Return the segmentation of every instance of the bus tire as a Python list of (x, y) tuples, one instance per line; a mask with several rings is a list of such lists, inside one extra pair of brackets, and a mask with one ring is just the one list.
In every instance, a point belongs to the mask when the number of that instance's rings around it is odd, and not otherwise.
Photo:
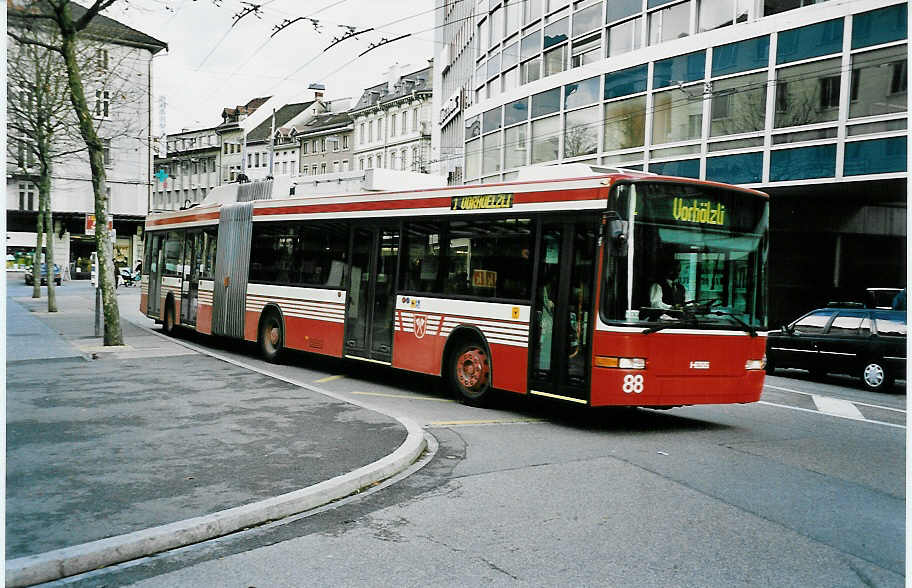
[(458, 344), (449, 355), (447, 373), (450, 386), (459, 399), (466, 404), (473, 406), (485, 406), (490, 400), (492, 395), (491, 376), (491, 363), (485, 346), (473, 339)]
[(283, 323), (279, 314), (274, 310), (269, 310), (262, 316), (258, 333), (258, 341), (261, 353), (264, 359), (269, 362), (274, 363), (280, 359), (284, 345), (284, 330)]
[(163, 315), (162, 328), (163, 332), (168, 335), (174, 335), (176, 326), (173, 299), (169, 297), (166, 301)]

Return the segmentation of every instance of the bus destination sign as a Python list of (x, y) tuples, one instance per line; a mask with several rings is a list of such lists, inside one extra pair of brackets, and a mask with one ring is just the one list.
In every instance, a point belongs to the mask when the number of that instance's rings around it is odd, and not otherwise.
[(726, 207), (720, 203), (716, 203), (708, 200), (700, 200), (696, 199), (688, 200), (678, 197), (673, 198), (672, 214), (674, 219), (678, 221), (690, 222), (702, 224), (721, 225), (725, 225), (725, 219)]
[(476, 210), (513, 208), (514, 194), (500, 194), (477, 195), (461, 196), (453, 196), (451, 202), (451, 210)]

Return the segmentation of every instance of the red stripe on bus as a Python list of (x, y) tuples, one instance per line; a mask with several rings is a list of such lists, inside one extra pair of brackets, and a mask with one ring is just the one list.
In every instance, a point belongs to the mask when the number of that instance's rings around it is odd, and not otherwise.
[(167, 218), (147, 220), (146, 225), (149, 226), (160, 226), (206, 220), (218, 220), (220, 212), (216, 211), (214, 212), (192, 214)]

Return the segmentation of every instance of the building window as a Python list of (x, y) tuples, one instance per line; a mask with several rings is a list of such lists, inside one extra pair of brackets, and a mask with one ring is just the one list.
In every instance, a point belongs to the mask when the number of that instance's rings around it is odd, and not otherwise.
[(390, 165), (391, 169), (396, 169), (397, 163), (397, 153), (393, 151), (390, 155)]
[(690, 1), (655, 11), (649, 14), (648, 29), (649, 44), (653, 45), (690, 35)]
[(546, 77), (563, 71), (566, 69), (567, 59), (567, 45), (565, 44), (557, 48), (551, 50), (544, 54), (544, 71), (543, 76)]
[(346, 171), (349, 163), (348, 160), (343, 160), (341, 165), (341, 169), (344, 171)]
[(109, 62), (109, 51), (106, 49), (96, 49), (96, 65), (99, 71), (103, 72), (108, 70)]
[(849, 113), (849, 118), (906, 112), (907, 74), (906, 46), (902, 45), (853, 55), (852, 65), (851, 94)]
[(103, 139), (103, 161), (105, 166), (108, 167), (112, 164), (111, 152), (111, 139)]
[(413, 123), (412, 121), (413, 130), (418, 131), (419, 129), (419, 108), (415, 108), (413, 111)]
[(35, 198), (34, 185), (30, 183), (26, 184), (21, 182), (19, 185), (19, 210), (35, 210)]
[(598, 129), (600, 120), (599, 111), (601, 110), (599, 106), (593, 106), (588, 108), (573, 111), (566, 114), (564, 137), (564, 157), (568, 158), (595, 153), (598, 149)]
[(532, 164), (556, 160), (558, 157), (558, 151), (561, 121), (559, 115), (537, 120), (532, 122), (531, 135), (532, 133)]
[(642, 96), (633, 98), (606, 103), (604, 109), (604, 150), (609, 151), (643, 146), (645, 137), (646, 96)]
[(505, 138), (504, 142), (505, 152), (504, 168), (509, 169), (523, 166), (527, 164), (528, 152), (527, 142), (528, 136), (528, 127), (525, 123), (507, 129), (505, 132)]
[(360, 160), (359, 158), (359, 170), (363, 171), (365, 168), (365, 161), (362, 157)]
[(574, 41), (571, 53), (571, 67), (575, 68), (584, 65), (595, 62), (599, 59), (599, 51), (601, 44), (601, 37), (597, 34), (578, 41)]
[(317, 175), (318, 171), (318, 167), (315, 165), (313, 165), (311, 169), (312, 175)]
[(767, 76), (766, 72), (714, 81), (711, 105), (710, 137), (764, 130), (765, 126)]
[(537, 57), (523, 63), (521, 67), (522, 71), (522, 84), (530, 83), (538, 80), (541, 76), (541, 59)]
[[(391, 118), (391, 122), (390, 135), (392, 137), (396, 136), (397, 126), (397, 119), (398, 115), (396, 114), (392, 114)], [(404, 115), (403, 118), (405, 118)]]
[(372, 157), (368, 157), (367, 162), (367, 167), (368, 169), (372, 169), (373, 167), (373, 159)]
[(306, 155), (308, 152), (308, 148), (309, 144), (307, 141), (303, 141), (301, 145), (302, 149), (302, 153)]
[(831, 74), (840, 70), (840, 59), (831, 59), (778, 69), (777, 75), (775, 127), (780, 128), (836, 120), (838, 114), (839, 88), (838, 77)]
[(752, 4), (754, 0), (700, 0), (698, 8), (698, 32), (703, 32), (747, 21), (749, 9), (748, 4)]
[(775, 14), (805, 6), (821, 3), (827, 0), (764, 0), (764, 16)]
[(337, 159), (336, 161), (333, 161), (332, 167), (332, 171), (335, 172), (339, 172), (340, 170), (340, 166), (339, 168), (340, 163)]
[(346, 151), (349, 147), (349, 136), (346, 134), (342, 136), (342, 149)]
[(659, 144), (700, 138), (702, 131), (702, 96), (691, 97), (689, 93), (682, 90), (677, 89), (656, 93), (654, 96), (652, 144)]
[(254, 163), (255, 163), (254, 167), (260, 167), (260, 152), (256, 152), (255, 154)]
[(421, 171), (420, 166), (421, 168), (421, 163), (419, 157), (419, 152), (417, 147), (412, 147), (412, 167), (414, 171)]
[(108, 91), (97, 90), (96, 92), (95, 111), (95, 117), (109, 117), (110, 95)]
[(292, 160), (290, 163), (290, 171), (291, 175), (294, 175), (296, 172), (296, 161)]

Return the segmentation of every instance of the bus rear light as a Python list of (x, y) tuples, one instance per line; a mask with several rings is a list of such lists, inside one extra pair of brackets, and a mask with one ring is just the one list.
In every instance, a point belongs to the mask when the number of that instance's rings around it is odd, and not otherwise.
[(630, 358), (603, 356), (596, 356), (595, 361), (595, 367), (628, 369), (645, 369), (646, 365), (646, 362), (645, 358)]
[(759, 360), (753, 359), (755, 360), (746, 360), (745, 370), (761, 370), (765, 368), (766, 360), (765, 355), (764, 358)]

